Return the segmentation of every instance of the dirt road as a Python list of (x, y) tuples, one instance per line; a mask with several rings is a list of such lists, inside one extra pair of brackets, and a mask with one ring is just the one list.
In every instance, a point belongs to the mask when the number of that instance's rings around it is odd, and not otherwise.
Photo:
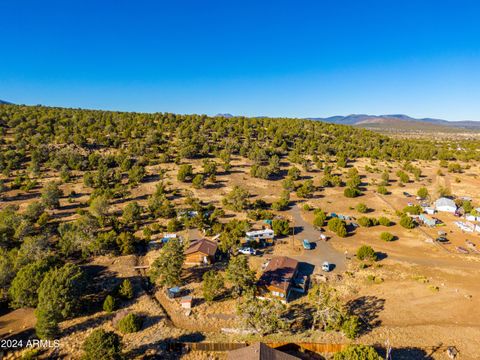
[(292, 255), (291, 257), (299, 261), (306, 262), (315, 265), (315, 271), (320, 271), (321, 266), (324, 261), (327, 261), (335, 266), (333, 270), (335, 272), (343, 272), (345, 269), (345, 265), (346, 257), (344, 253), (337, 250), (327, 241), (321, 240), (319, 231), (314, 228), (313, 225), (304, 220), (302, 216), (302, 210), (295, 204), (289, 212), (289, 214), (293, 219), (296, 230), (295, 237), (295, 241), (301, 244), (303, 239), (307, 239), (314, 244), (314, 248), (311, 250), (303, 250), (301, 254), (297, 255)]

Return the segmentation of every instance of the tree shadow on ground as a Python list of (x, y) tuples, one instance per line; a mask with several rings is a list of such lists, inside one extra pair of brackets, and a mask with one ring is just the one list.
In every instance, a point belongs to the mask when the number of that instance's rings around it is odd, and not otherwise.
[(155, 316), (149, 316), (145, 314), (138, 314), (142, 317), (143, 321), (142, 326), (142, 330), (144, 330), (155, 325), (166, 317), (157, 315)]
[(382, 252), (378, 252), (374, 253), (376, 254), (377, 261), (380, 261), (385, 259), (389, 256), (386, 253)]
[[(88, 207), (87, 206), (87, 204), (81, 203), (70, 203), (67, 205), (65, 205), (61, 207), (61, 211), (62, 210), (66, 212), (68, 210), (75, 210)], [(70, 212), (69, 212), (70, 214), (72, 213)]]
[(201, 342), (206, 338), (201, 332), (195, 332), (193, 333), (184, 334), (175, 338), (171, 337), (146, 343), (132, 350), (125, 354), (126, 359), (134, 358), (138, 356), (142, 356), (142, 359), (156, 359), (175, 360), (180, 358), (185, 354), (189, 352), (188, 346), (183, 343)]
[[(397, 360), (433, 360), (433, 358), (423, 349), (412, 347), (406, 347), (402, 348), (391, 348), (390, 358)], [(386, 350), (383, 348), (379, 349), (376, 350), (382, 358), (386, 358)]]
[(70, 326), (62, 330), (62, 336), (66, 336), (70, 335), (79, 331), (83, 331), (92, 328), (96, 328), (108, 321), (112, 320), (115, 314), (114, 313), (108, 314), (106, 313), (96, 317), (91, 317), (80, 323)]
[(142, 180), (141, 183), (147, 183), (156, 182), (160, 180), (160, 175), (156, 174), (151, 174), (153, 175), (149, 175), (145, 176)]
[(215, 269), (215, 267), (211, 266), (195, 266), (186, 269), (183, 271), (184, 277), (183, 275), (182, 280), (186, 283), (192, 283), (190, 282), (198, 283), (202, 281), (203, 280), (203, 276), (206, 272), (210, 270)]
[(360, 330), (361, 335), (365, 334), (371, 331), (372, 329), (381, 325), (381, 321), (379, 318), (379, 313), (384, 310), (385, 299), (381, 299), (375, 296), (363, 296), (356, 299), (349, 301), (346, 305), (347, 310), (353, 315), (357, 315), (360, 319), (362, 324)]
[(33, 193), (20, 193), (12, 196), (8, 196), (4, 195), (2, 199), (2, 201), (8, 202), (15, 201), (26, 201), (40, 196), (41, 195), (37, 192)]
[(303, 348), (300, 346), (294, 343), (291, 343), (275, 348), (277, 350), (296, 357), (303, 360), (326, 360), (324, 359), (326, 358), (321, 355)]
[(225, 183), (227, 182), (225, 181), (218, 181), (218, 180), (214, 183), (210, 183), (205, 186), (205, 189), (218, 189), (226, 187)]
[(296, 236), (297, 235), (303, 232), (304, 228), (303, 226), (294, 226), (293, 228), (293, 232)]

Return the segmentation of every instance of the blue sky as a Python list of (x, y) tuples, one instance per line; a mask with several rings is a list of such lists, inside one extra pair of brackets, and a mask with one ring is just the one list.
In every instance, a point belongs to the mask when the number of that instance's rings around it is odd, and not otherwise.
[(234, 114), (301, 117), (359, 113), (379, 114), (402, 113), (422, 117), (437, 117), (452, 120), (480, 120), (480, 5), (477, 1), (407, 0), (401, 1), (281, 0), (195, 1), (191, 0), (149, 1), (100, 0), (44, 1), (0, 0), (0, 99), (18, 103), (135, 111), (216, 114), (226, 112)]

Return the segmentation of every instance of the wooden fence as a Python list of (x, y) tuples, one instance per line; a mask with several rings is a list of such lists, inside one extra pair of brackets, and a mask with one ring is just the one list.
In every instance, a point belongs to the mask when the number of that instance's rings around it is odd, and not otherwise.
[[(206, 342), (199, 342), (195, 343), (187, 342), (173, 342), (168, 345), (169, 350), (173, 350), (180, 351), (178, 350), (197, 351), (220, 352), (231, 351), (248, 346), (248, 343), (228, 343)], [(324, 353), (335, 353), (340, 351), (348, 345), (342, 344), (318, 343), (303, 343), (281, 342), (276, 343), (270, 342), (266, 342), (265, 344), (273, 348), (289, 348), (306, 350), (321, 354)]]

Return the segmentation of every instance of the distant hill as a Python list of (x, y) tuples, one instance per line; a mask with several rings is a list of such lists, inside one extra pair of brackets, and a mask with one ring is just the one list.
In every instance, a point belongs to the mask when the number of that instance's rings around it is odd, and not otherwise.
[(219, 113), (220, 114), (216, 114), (215, 117), (219, 117), (230, 118), (235, 117), (231, 114), (227, 113), (223, 114)]
[(4, 101), (0, 99), (0, 104), (12, 104), (12, 103), (5, 101)]
[(420, 129), (424, 126), (427, 128), (432, 128), (432, 125), (449, 128), (456, 128), (480, 130), (480, 121), (450, 121), (432, 118), (413, 118), (407, 115), (400, 114), (386, 115), (353, 114), (346, 116), (335, 116), (324, 118), (310, 118), (308, 119), (327, 122), (337, 124), (351, 125), (365, 127), (384, 127), (407, 128), (411, 127), (416, 129)]

